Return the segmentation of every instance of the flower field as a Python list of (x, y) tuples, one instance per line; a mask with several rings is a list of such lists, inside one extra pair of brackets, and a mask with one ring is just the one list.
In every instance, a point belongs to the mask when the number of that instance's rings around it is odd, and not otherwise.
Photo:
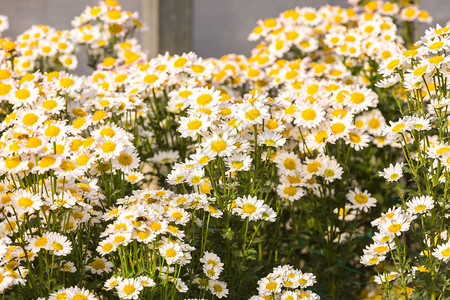
[[(3, 299), (89, 300), (94, 299), (249, 299), (253, 300), (380, 299), (450, 299), (450, 243), (448, 234), (450, 211), (450, 121), (450, 28), (433, 25), (420, 38), (420, 26), (431, 21), (429, 14), (408, 1), (349, 1), (352, 7), (324, 6), (318, 9), (301, 7), (280, 13), (278, 17), (258, 21), (248, 40), (259, 42), (248, 57), (232, 54), (217, 58), (201, 58), (194, 53), (164, 54), (149, 58), (134, 35), (142, 26), (137, 13), (125, 11), (115, 0), (106, 0), (74, 17), (71, 29), (58, 30), (45, 25), (35, 25), (14, 39), (0, 35), (0, 291)], [(81, 52), (86, 52), (91, 73), (85, 76), (75, 74)], [(8, 18), (0, 15), (0, 34), (8, 28)]]

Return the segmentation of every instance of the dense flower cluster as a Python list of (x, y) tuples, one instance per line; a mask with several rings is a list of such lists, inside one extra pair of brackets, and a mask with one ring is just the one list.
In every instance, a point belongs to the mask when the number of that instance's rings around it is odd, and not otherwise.
[[(448, 196), (450, 157), (448, 134), (448, 95), (450, 31), (447, 27), (430, 28), (419, 42), (413, 44), (418, 23), (431, 21), (429, 14), (406, 1), (349, 1), (352, 7), (297, 8), (283, 12), (279, 17), (260, 20), (248, 39), (260, 41), (249, 57), (233, 54), (205, 60), (192, 52), (175, 55), (162, 54), (150, 59), (133, 34), (142, 26), (136, 13), (125, 11), (115, 0), (107, 0), (85, 10), (72, 21), (73, 28), (59, 31), (45, 25), (35, 25), (14, 39), (0, 38), (0, 293), (19, 299), (277, 299), (364, 298), (435, 298), (449, 293), (447, 279), (450, 258)], [(93, 72), (83, 77), (71, 73), (78, 65), (77, 53), (83, 47)], [(0, 15), (0, 34), (8, 28), (8, 19)]]

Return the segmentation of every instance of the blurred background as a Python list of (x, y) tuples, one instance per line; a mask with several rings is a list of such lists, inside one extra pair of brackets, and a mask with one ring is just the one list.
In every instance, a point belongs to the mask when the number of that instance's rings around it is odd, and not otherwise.
[[(201, 57), (219, 57), (225, 54), (232, 53), (248, 55), (256, 43), (247, 41), (248, 35), (256, 25), (257, 20), (278, 16), (281, 12), (298, 6), (302, 7), (308, 6), (317, 8), (327, 4), (349, 7), (347, 0), (123, 0), (119, 2), (125, 10), (138, 11), (141, 20), (146, 28), (139, 37), (145, 48), (153, 55), (167, 50), (171, 53), (180, 53), (184, 51), (193, 50)], [(58, 29), (69, 29), (71, 25), (71, 20), (82, 12), (86, 5), (94, 6), (99, 1), (85, 0), (0, 0), (0, 14), (9, 16), (10, 29), (3, 34), (14, 38), (34, 24), (46, 24)], [(438, 23), (444, 26), (450, 18), (448, 11), (450, 0), (422, 0), (419, 7), (428, 11), (433, 18), (431, 25)]]

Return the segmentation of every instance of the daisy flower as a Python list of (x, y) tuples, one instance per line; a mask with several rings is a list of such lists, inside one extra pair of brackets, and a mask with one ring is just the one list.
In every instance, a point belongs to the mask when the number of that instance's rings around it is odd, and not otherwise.
[(127, 174), (136, 169), (139, 167), (140, 160), (136, 151), (133, 147), (125, 147), (123, 151), (116, 157), (113, 159), (112, 163), (114, 168), (122, 171)]
[(80, 288), (76, 286), (75, 287), (71, 287), (67, 289), (67, 294), (70, 300), (71, 299), (79, 299), (92, 300), (96, 300), (98, 299), (93, 293), (88, 290), (84, 288)]
[(140, 181), (144, 179), (144, 175), (140, 172), (130, 172), (126, 174), (125, 175), (125, 180), (130, 183), (133, 184), (135, 184)]
[(293, 153), (285, 152), (281, 152), (283, 153), (280, 153), (276, 156), (275, 161), (279, 170), (280, 170), (281, 174), (292, 175), (294, 176), (300, 171), (301, 163), (298, 157), (298, 156)]
[(398, 181), (403, 176), (402, 169), (404, 165), (404, 163), (396, 163), (395, 165), (391, 164), (381, 172), (379, 172), (379, 175), (385, 178), (387, 181), (392, 182)]
[(14, 205), (19, 212), (33, 213), (34, 211), (38, 211), (44, 203), (42, 201), (40, 196), (36, 195), (29, 191), (23, 190), (18, 190), (16, 191), (15, 191), (11, 198), (12, 198)]
[(306, 103), (299, 107), (297, 112), (293, 114), (295, 115), (294, 124), (310, 129), (318, 127), (325, 117), (325, 113), (321, 107), (316, 103), (308, 106)]
[(118, 296), (123, 299), (138, 299), (140, 293), (143, 288), (143, 286), (139, 280), (134, 278), (125, 278), (127, 279), (120, 280), (115, 287), (118, 293)]
[(48, 240), (47, 235), (43, 235), (43, 236), (34, 237), (32, 238), (28, 241), (28, 245), (26, 247), (27, 250), (33, 252), (33, 253), (37, 253), (42, 249), (46, 249), (48, 246)]
[(383, 135), (385, 135), (390, 139), (394, 139), (400, 134), (412, 129), (412, 124), (409, 118), (403, 118), (395, 122), (391, 121), (390, 122), (388, 126), (387, 124), (383, 130)]
[(412, 130), (422, 131), (429, 130), (433, 127), (432, 126), (430, 120), (423, 117), (419, 117), (413, 116), (411, 119)]
[(283, 138), (283, 137), (280, 133), (271, 131), (265, 131), (263, 132), (258, 134), (257, 138), (259, 143), (262, 144), (273, 147), (280, 147), (284, 145), (286, 141), (286, 138)]
[(450, 260), (450, 242), (447, 242), (447, 243), (440, 245), (438, 245), (434, 251), (432, 253), (433, 256), (442, 261), (447, 262)]
[(371, 90), (365, 87), (356, 86), (355, 90), (347, 95), (346, 99), (346, 103), (355, 111), (355, 113), (361, 112), (366, 110), (370, 107), (375, 107), (378, 103), (378, 95)]
[(358, 187), (353, 190), (351, 190), (347, 193), (346, 198), (352, 203), (352, 207), (356, 209), (360, 209), (366, 212), (368, 212), (371, 207), (375, 207), (376, 205), (377, 200), (375, 198), (371, 197), (371, 194), (366, 191), (360, 191)]
[(264, 103), (255, 101), (254, 99), (253, 103), (244, 103), (238, 107), (235, 111), (237, 113), (236, 117), (238, 121), (243, 123), (239, 124), (245, 127), (250, 126), (257, 124), (262, 124), (263, 120), (270, 119), (269, 109)]
[(114, 158), (115, 158), (123, 151), (124, 147), (124, 145), (119, 139), (115, 138), (106, 138), (99, 142), (95, 152), (97, 156), (101, 159), (108, 160)]
[(368, 146), (368, 144), (370, 140), (368, 135), (361, 132), (357, 130), (353, 130), (349, 131), (346, 138), (345, 139), (346, 144), (348, 144), (353, 148), (358, 151)]
[(321, 176), (328, 182), (332, 182), (336, 180), (337, 179), (341, 179), (343, 173), (343, 169), (337, 161), (333, 159), (327, 159), (323, 164), (321, 171)]
[(432, 197), (430, 196), (423, 196), (419, 197), (414, 197), (406, 203), (408, 209), (406, 210), (412, 215), (419, 214), (423, 214), (429, 212), (433, 207), (434, 209), (434, 202)]
[(14, 106), (14, 108), (25, 106), (30, 106), (38, 99), (39, 93), (38, 89), (35, 87), (35, 83), (33, 82), (26, 82), (19, 86), (18, 88), (11, 90), (10, 94), (11, 98), (11, 102)]
[(283, 286), (282, 282), (282, 278), (275, 278), (267, 276), (266, 278), (263, 278), (258, 281), (258, 290), (260, 295), (274, 295), (272, 294), (281, 292)]
[(216, 297), (220, 299), (228, 296), (229, 291), (225, 282), (223, 282), (216, 280), (209, 280), (208, 286), (208, 290)]
[(168, 163), (172, 163), (176, 162), (179, 158), (179, 152), (175, 150), (171, 150), (167, 151), (161, 151), (155, 154), (150, 160), (155, 163), (165, 164)]
[(256, 196), (253, 197), (249, 196), (243, 196), (245, 197), (240, 197), (236, 199), (236, 206), (232, 209), (233, 213), (239, 215), (243, 219), (249, 218), (250, 221), (258, 220), (261, 219), (262, 214), (265, 209), (265, 205), (263, 200), (258, 200)]
[(72, 250), (72, 245), (71, 241), (67, 239), (67, 237), (58, 233), (54, 232), (50, 232), (47, 236), (48, 242), (46, 249), (47, 250), (48, 250), (55, 255), (60, 256), (64, 256), (69, 254)]
[(316, 281), (316, 277), (314, 274), (310, 273), (303, 273), (300, 271), (298, 271), (297, 273), (296, 271), (297, 281), (302, 289), (313, 285), (318, 281)]
[(378, 264), (386, 259), (386, 256), (384, 255), (379, 255), (372, 253), (364, 253), (360, 260), (361, 264), (365, 265), (366, 266), (371, 266), (378, 265)]
[(251, 156), (245, 154), (239, 153), (238, 153), (231, 156), (227, 157), (225, 162), (226, 166), (230, 169), (228, 170), (233, 172), (237, 171), (247, 171), (249, 170), (251, 166), (252, 160)]
[(63, 262), (61, 265), (61, 266), (60, 270), (64, 272), (75, 273), (77, 269), (76, 268), (73, 262), (67, 261), (69, 262)]
[(305, 162), (302, 166), (303, 168), (302, 172), (302, 176), (306, 179), (310, 179), (311, 178), (315, 175), (321, 175), (323, 171), (323, 166), (325, 162), (327, 159), (324, 155), (320, 155), (314, 159), (308, 158), (306, 158)]
[(286, 199), (292, 202), (299, 199), (306, 194), (304, 190), (300, 187), (287, 184), (282, 184), (277, 187), (277, 193), (282, 199)]
[(334, 141), (340, 138), (342, 138), (346, 137), (353, 126), (352, 122), (352, 118), (347, 114), (344, 118), (335, 117), (331, 120), (330, 127), (332, 134), (332, 140)]
[(380, 232), (383, 234), (400, 236), (402, 232), (409, 230), (411, 219), (409, 215), (401, 214), (400, 214), (391, 218), (383, 220), (380, 225)]
[(181, 117), (179, 122), (180, 126), (179, 126), (178, 130), (181, 134), (182, 137), (189, 137), (196, 138), (198, 134), (201, 134), (207, 130), (211, 124), (207, 116), (203, 115), (198, 115), (198, 117), (195, 113), (194, 115), (190, 115), (189, 117)]
[(150, 277), (146, 276), (140, 276), (135, 279), (140, 282), (143, 287), (152, 287), (156, 285), (156, 283)]
[(228, 133), (230, 132), (226, 132), (220, 135), (217, 133), (213, 133), (213, 135), (206, 138), (204, 142), (201, 144), (203, 148), (207, 150), (211, 157), (220, 156), (220, 157), (229, 156), (232, 152), (232, 151), (236, 149), (235, 143), (235, 139)]
[(113, 264), (109, 261), (103, 258), (97, 257), (94, 260), (88, 264), (85, 268), (93, 274), (101, 274), (105, 272), (108, 273), (112, 271)]
[(387, 282), (393, 281), (394, 280), (399, 277), (399, 273), (397, 272), (391, 272), (387, 274), (377, 275), (374, 278), (374, 282), (375, 282), (381, 285)]
[(209, 107), (217, 105), (220, 98), (220, 91), (216, 90), (213, 88), (209, 89), (205, 87), (206, 88), (197, 88), (192, 90), (192, 94), (188, 96), (188, 103), (194, 108), (200, 108)]
[(159, 249), (159, 251), (161, 255), (166, 261), (168, 265), (171, 265), (176, 263), (182, 258), (183, 254), (182, 250), (179, 244), (168, 242), (170, 243), (163, 244)]
[(116, 287), (118, 283), (124, 280), (124, 278), (120, 276), (116, 276), (118, 277), (112, 277), (105, 281), (104, 286), (103, 284), (104, 288), (108, 291), (111, 290)]

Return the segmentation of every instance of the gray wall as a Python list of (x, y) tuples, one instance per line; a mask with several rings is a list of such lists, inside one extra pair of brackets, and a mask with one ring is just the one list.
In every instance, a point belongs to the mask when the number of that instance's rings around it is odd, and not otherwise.
[[(0, 14), (8, 16), (10, 24), (10, 29), (3, 34), (7, 36), (15, 37), (35, 24), (45, 24), (59, 30), (71, 28), (71, 22), (74, 17), (81, 14), (87, 5), (92, 6), (96, 5), (99, 1), (87, 0), (0, 0)], [(122, 0), (120, 2), (124, 9), (132, 11), (141, 11), (142, 0)]]
[[(307, 6), (318, 7), (325, 4), (347, 6), (347, 0), (193, 0), (193, 50), (203, 57), (219, 57), (228, 53), (248, 54), (255, 43), (247, 41), (247, 36), (256, 25), (257, 20), (272, 17), (277, 17), (282, 11), (299, 6)], [(14, 37), (35, 24), (46, 24), (59, 29), (65, 29), (70, 28), (70, 21), (84, 9), (86, 5), (95, 5), (98, 1), (88, 0), (0, 0), (0, 14), (8, 15), (10, 22), (10, 29), (4, 35)], [(420, 7), (429, 11), (434, 18), (433, 25), (437, 22), (443, 25), (449, 20), (450, 0), (423, 0)], [(150, 0), (120, 0), (121, 4), (126, 10), (139, 11), (141, 16), (142, 1)]]
[[(280, 12), (293, 8), (297, 6), (303, 7), (308, 6), (317, 8), (326, 4), (348, 7), (348, 0), (194, 0), (194, 49), (200, 56), (207, 57), (216, 57), (231, 53), (243, 54), (248, 55), (256, 43), (247, 41), (247, 37), (256, 25), (257, 19), (263, 19), (279, 16)], [(426, 28), (437, 23), (444, 26), (450, 19), (450, 0), (422, 0), (419, 7), (422, 9), (428, 10), (433, 18), (433, 24), (426, 24), (422, 27)]]

